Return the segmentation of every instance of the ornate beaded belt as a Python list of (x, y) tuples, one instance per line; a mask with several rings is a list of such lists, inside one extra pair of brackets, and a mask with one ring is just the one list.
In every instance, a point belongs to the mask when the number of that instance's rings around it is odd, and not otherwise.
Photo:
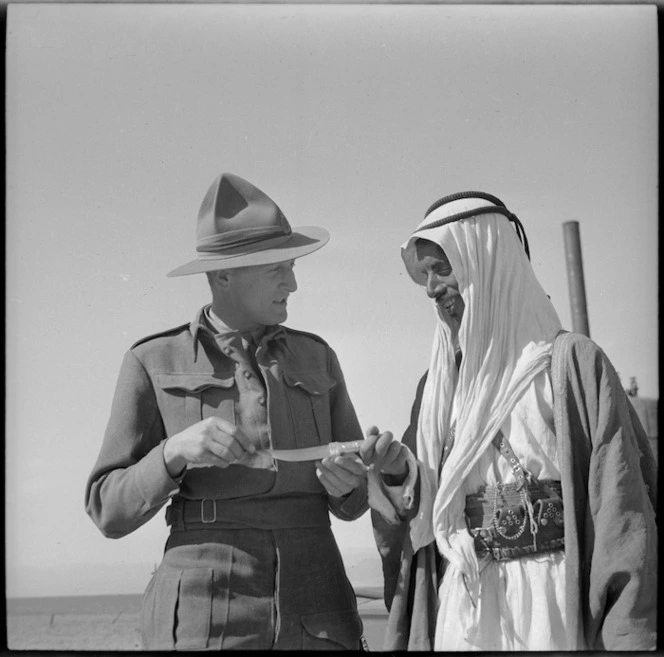
[(473, 537), (478, 558), (488, 555), (497, 560), (505, 560), (533, 554), (561, 550), (564, 546), (564, 528), (562, 496), (560, 482), (551, 480), (541, 481), (532, 481), (525, 485), (509, 484), (486, 487), (475, 495), (466, 496), (466, 517), (470, 533)]
[(480, 559), (489, 556), (496, 560), (505, 560), (533, 554), (561, 550), (564, 546), (564, 521), (561, 482), (553, 480), (537, 480), (521, 466), (507, 439), (500, 431), (492, 443), (509, 462), (516, 477), (516, 483), (500, 484), (484, 487), (477, 493), (466, 497), (466, 518), (469, 530), (474, 539), (476, 552)]

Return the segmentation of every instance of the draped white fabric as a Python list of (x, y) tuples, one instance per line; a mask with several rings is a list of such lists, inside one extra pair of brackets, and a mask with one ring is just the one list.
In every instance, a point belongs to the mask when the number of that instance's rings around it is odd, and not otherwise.
[[(553, 340), (561, 327), (556, 311), (536, 278), (515, 230), (506, 217), (497, 213), (478, 216), (431, 229), (422, 229), (425, 225), (447, 216), (491, 204), (484, 200), (464, 199), (446, 204), (429, 214), (401, 250), (406, 264), (413, 263), (414, 239), (421, 238), (437, 243), (446, 253), (458, 282), (465, 309), (457, 337), (454, 328), (436, 307), (437, 326), (418, 424), (417, 445), (421, 479), (419, 512), (411, 524), (411, 539), (415, 550), (435, 540), (441, 553), (464, 575), (464, 585), (477, 594), (479, 571), (472, 540), (464, 521), (465, 495), (462, 484), (524, 393), (538, 374), (549, 367)], [(454, 446), (439, 478), (438, 473), (444, 441), (452, 424), (456, 425)], [(464, 356), (458, 374), (454, 360), (456, 339)]]
[[(565, 599), (565, 556), (563, 551), (525, 556), (514, 560), (482, 562), (476, 596), (469, 596), (463, 574), (454, 568), (448, 568), (439, 586), (439, 599), (434, 646), (435, 650), (444, 651), (492, 650), (511, 651), (539, 650), (562, 651), (577, 649), (574, 638), (566, 633)], [(501, 427), (521, 465), (537, 479), (560, 479), (560, 460), (553, 419), (553, 395), (550, 372), (546, 370), (540, 373), (514, 407), (508, 419)], [(463, 485), (463, 495), (475, 494), (481, 487), (517, 481), (510, 464), (496, 449), (487, 449), (477, 461)]]
[[(567, 636), (565, 614), (565, 568), (564, 553), (559, 551), (506, 561), (492, 561), (482, 571), (479, 583), (477, 601), (474, 606), (465, 590), (462, 578), (458, 572), (447, 575), (441, 585), (440, 602), (435, 631), (434, 647), (436, 651), (450, 652), (479, 650), (484, 651), (564, 651), (576, 649), (572, 637)], [(505, 614), (498, 610), (508, 610)]]

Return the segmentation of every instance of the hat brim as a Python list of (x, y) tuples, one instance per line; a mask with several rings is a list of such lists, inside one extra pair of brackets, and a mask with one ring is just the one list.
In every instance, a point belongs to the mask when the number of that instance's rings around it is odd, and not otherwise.
[(218, 270), (271, 264), (295, 259), (309, 254), (323, 247), (328, 241), (330, 236), (327, 230), (318, 227), (307, 226), (298, 228), (291, 233), (288, 240), (277, 246), (258, 250), (260, 244), (252, 244), (253, 251), (245, 253), (229, 255), (213, 255), (203, 258), (198, 258), (179, 267), (169, 272), (168, 277), (182, 276)]

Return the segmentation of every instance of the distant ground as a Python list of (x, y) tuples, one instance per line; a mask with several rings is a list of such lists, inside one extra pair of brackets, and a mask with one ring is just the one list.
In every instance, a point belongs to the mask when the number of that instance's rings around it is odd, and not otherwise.
[(141, 650), (139, 623), (141, 595), (128, 595), (123, 596), (92, 596), (7, 599), (7, 635), (8, 647), (12, 650), (75, 650), (106, 651)]
[[(118, 595), (114, 596), (96, 596), (33, 598), (7, 598), (7, 631), (8, 647), (13, 650), (96, 651), (141, 651), (140, 620), (141, 595)], [(387, 616), (382, 598), (374, 599), (381, 594), (379, 587), (365, 587), (364, 591), (358, 588), (358, 606), (363, 620), (365, 637), (371, 650), (381, 650)]]

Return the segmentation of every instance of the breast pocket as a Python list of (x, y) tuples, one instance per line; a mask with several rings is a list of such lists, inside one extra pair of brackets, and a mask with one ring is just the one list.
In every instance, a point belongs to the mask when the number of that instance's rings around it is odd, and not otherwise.
[(219, 416), (235, 424), (235, 406), (238, 395), (233, 372), (213, 374), (187, 373), (163, 373), (155, 375), (155, 381), (161, 392), (162, 410), (166, 431), (169, 436), (179, 432), (201, 420), (211, 416)]
[(325, 372), (290, 372), (284, 371), (283, 376), (286, 398), (294, 430), (296, 447), (304, 447), (330, 443), (332, 439), (330, 403), (330, 392), (337, 382)]

